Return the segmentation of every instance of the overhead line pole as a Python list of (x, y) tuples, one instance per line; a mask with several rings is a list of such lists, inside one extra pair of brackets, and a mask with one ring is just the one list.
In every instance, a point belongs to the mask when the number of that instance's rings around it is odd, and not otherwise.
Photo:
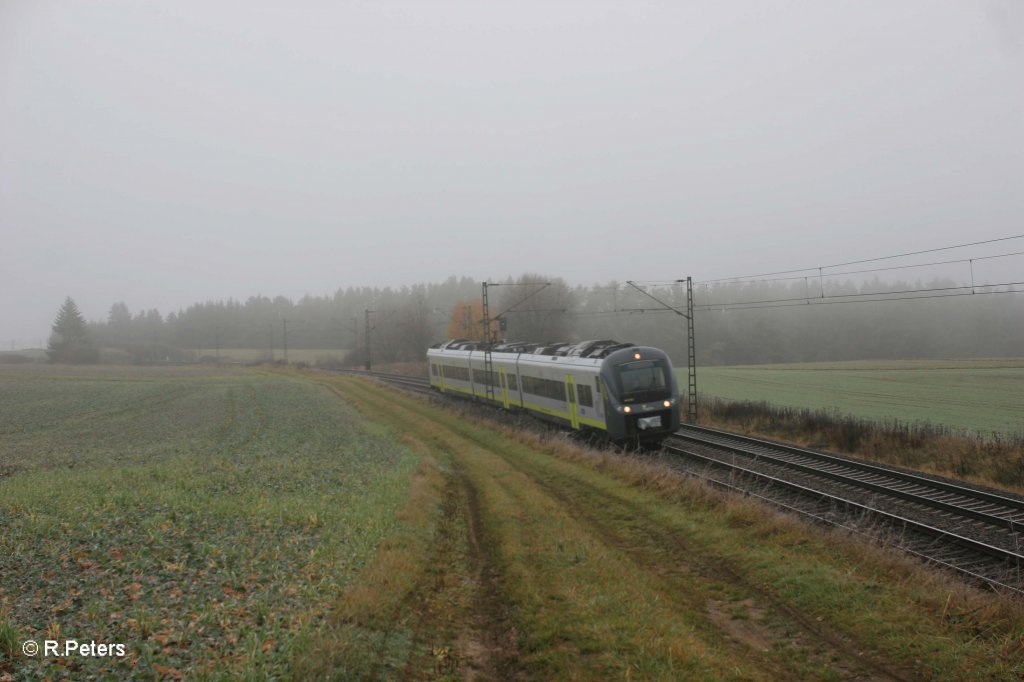
[(283, 318), (282, 317), (283, 331), (282, 337), (283, 339), (283, 350), (284, 362), (287, 366), (288, 362), (288, 350), (287, 341), (288, 331), (287, 326), (288, 320)]
[(482, 284), (482, 304), (484, 332), (484, 354), (485, 396), (490, 401), (494, 401), (493, 372), (493, 361), (491, 349), (493, 340), (490, 319), (489, 302), (488, 291), (489, 283), (485, 281)]
[(646, 291), (631, 281), (626, 281), (629, 285), (673, 312), (687, 320), (687, 423), (696, 423), (698, 418), (697, 403), (697, 392), (695, 346), (694, 312), (693, 307), (693, 291), (692, 276), (685, 279), (676, 280), (676, 283), (685, 283), (687, 287), (687, 312), (683, 312)]
[(371, 329), (370, 324), (370, 314), (376, 312), (376, 311), (368, 309), (364, 309), (365, 319), (364, 339), (366, 348), (365, 369), (367, 372), (372, 371), (371, 349), (370, 342), (370, 333)]
[[(490, 287), (503, 285), (500, 283), (490, 283), (485, 280), (482, 284), (482, 298), (484, 333), (484, 351), (485, 395), (488, 400), (494, 401), (494, 389), (495, 379), (493, 369), (493, 361), (491, 348), (495, 340), (492, 334), (488, 289)], [(551, 282), (545, 282), (540, 288), (521, 299), (498, 314), (496, 318), (500, 320), (503, 315), (549, 286)], [(505, 286), (518, 286), (533, 285), (542, 283), (520, 282), (522, 283), (506, 283)]]
[(697, 393), (695, 345), (694, 309), (692, 277), (688, 276), (686, 280), (687, 290), (687, 312), (688, 348), (688, 385), (687, 422), (697, 424)]
[[(364, 309), (365, 315), (365, 336), (366, 354), (365, 367), (366, 371), (372, 371), (372, 354), (370, 346), (370, 332), (374, 330), (398, 310), (396, 309), (382, 311), (370, 309)], [(369, 317), (371, 313), (376, 314), (385, 313), (378, 320), (377, 324), (371, 327)]]

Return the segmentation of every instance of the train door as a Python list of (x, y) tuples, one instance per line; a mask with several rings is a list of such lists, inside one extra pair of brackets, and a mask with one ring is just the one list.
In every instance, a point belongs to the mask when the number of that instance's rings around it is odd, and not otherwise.
[(446, 388), (444, 372), (444, 363), (437, 363), (437, 367), (439, 375), (440, 389), (442, 393), (446, 393)]
[(578, 430), (580, 425), (577, 401), (576, 396), (575, 384), (572, 375), (566, 374), (566, 384), (570, 417), (570, 422), (573, 429)]
[(510, 406), (508, 383), (505, 367), (500, 367), (499, 370), (502, 401), (504, 409), (508, 410)]

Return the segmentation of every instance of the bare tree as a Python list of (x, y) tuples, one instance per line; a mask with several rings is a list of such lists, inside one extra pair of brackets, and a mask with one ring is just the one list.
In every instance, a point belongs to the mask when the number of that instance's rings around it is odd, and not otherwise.
[(493, 317), (502, 316), (507, 322), (507, 329), (500, 335), (510, 338), (529, 341), (553, 341), (570, 339), (572, 331), (569, 315), (575, 307), (574, 297), (567, 283), (562, 278), (551, 278), (533, 273), (528, 273), (502, 284), (497, 306), (491, 306)]

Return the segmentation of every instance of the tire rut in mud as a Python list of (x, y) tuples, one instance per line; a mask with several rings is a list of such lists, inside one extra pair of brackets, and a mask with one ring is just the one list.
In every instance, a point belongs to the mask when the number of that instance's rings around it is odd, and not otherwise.
[[(827, 630), (812, 616), (783, 601), (716, 558), (703, 553), (678, 532), (664, 526), (647, 508), (547, 464), (529, 462), (488, 446), (488, 440), (442, 425), (443, 432), (428, 439), (433, 447), (451, 452), (461, 441), (489, 451), (531, 481), (606, 547), (621, 555), (649, 577), (659, 594), (704, 623), (709, 636), (728, 643), (741, 657), (758, 662), (775, 679), (798, 679), (806, 676), (808, 668), (827, 667), (849, 680), (919, 680), (913, 670), (894, 669), (853, 641)], [(515, 635), (506, 601), (501, 598), (500, 580), (495, 561), (495, 545), (488, 541), (483, 523), (486, 511), (476, 501), (477, 491), (459, 463), (459, 455), (451, 454), (445, 495), (444, 522), (438, 541), (438, 558), (434, 565), (450, 575), (431, 587), (420, 611), (419, 623), (415, 627), (419, 648), (431, 650), (429, 631), (443, 625), (458, 644), (439, 671), (461, 671), (464, 678), (515, 679)], [(707, 597), (716, 591), (703, 589), (713, 583), (726, 584), (733, 598), (723, 601)], [(431, 419), (417, 409), (391, 408), (410, 421)], [(451, 602), (455, 594), (461, 601), (457, 609), (446, 609), (437, 602)], [(790, 657), (802, 657), (804, 664), (793, 668)], [(733, 611), (744, 610), (746, 618), (735, 618)], [(468, 592), (451, 582), (471, 584)], [(409, 667), (408, 677), (417, 673)]]
[[(817, 650), (814, 659), (826, 662), (849, 679), (906, 681), (922, 679), (912, 671), (895, 669), (875, 659), (856, 643), (829, 632), (816, 619), (781, 601), (761, 586), (752, 583), (725, 563), (703, 555), (678, 534), (663, 526), (640, 506), (577, 479), (550, 471), (538, 472), (520, 462), (505, 460), (562, 505), (568, 514), (593, 532), (601, 542), (625, 556), (640, 570), (655, 577), (667, 597), (686, 609), (692, 609), (693, 581), (725, 581), (742, 594), (743, 598), (736, 603), (762, 617), (737, 622), (723, 612), (723, 603), (711, 601), (704, 608), (707, 621), (738, 646), (762, 653), (774, 640), (806, 650)], [(779, 626), (759, 625), (769, 612), (798, 629), (796, 634), (784, 634)], [(794, 671), (761, 658), (779, 679), (794, 677)], [(614, 517), (624, 524), (617, 526), (611, 522)]]
[[(434, 677), (493, 680), (526, 679), (518, 664), (517, 634), (510, 607), (501, 590), (502, 575), (497, 555), (497, 545), (487, 532), (477, 490), (456, 455), (451, 453), (451, 442), (463, 439), (457, 433), (445, 429), (442, 435), (417, 433), (445, 464), (442, 472), (445, 477), (440, 516), (425, 574), (391, 619), (396, 625), (401, 621), (413, 631), (413, 651), (402, 673), (404, 679), (427, 679)], [(361, 400), (408, 423), (430, 418), (416, 410), (385, 402), (374, 392), (355, 387)], [(335, 388), (327, 386), (338, 396), (346, 397)]]
[(441, 514), (429, 567), (423, 579), (406, 602), (407, 613), (414, 635), (413, 654), (403, 672), (404, 679), (419, 679), (456, 675), (463, 679), (517, 679), (521, 677), (517, 668), (516, 631), (511, 621), (510, 612), (500, 590), (500, 571), (495, 560), (493, 544), (487, 536), (475, 489), (457, 463), (453, 463), (451, 470), (447, 472)]
[(473, 643), (484, 647), (480, 659), (485, 664), (482, 671), (487, 679), (515, 679), (519, 677), (517, 667), (518, 656), (516, 648), (517, 634), (511, 618), (511, 611), (501, 591), (501, 574), (496, 559), (495, 546), (486, 532), (476, 489), (461, 468), (457, 468), (457, 474), (465, 494), (466, 506), (465, 510), (469, 544), (468, 563), (476, 578), (472, 613), (479, 639)]

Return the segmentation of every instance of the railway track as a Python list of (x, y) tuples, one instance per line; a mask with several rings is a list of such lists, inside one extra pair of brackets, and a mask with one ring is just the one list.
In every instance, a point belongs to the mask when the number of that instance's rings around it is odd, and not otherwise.
[[(663, 452), (673, 455), (670, 464), (715, 485), (761, 499), (792, 512), (886, 542), (930, 562), (952, 569), (976, 582), (1024, 595), (1024, 499), (920, 474), (688, 424), (664, 444)], [(432, 394), (428, 379), (372, 371), (369, 376), (416, 393)], [(347, 371), (353, 374), (368, 375), (361, 371)]]
[(697, 426), (686, 426), (675, 435), (674, 441), (705, 445), (741, 456), (821, 477), (892, 497), (896, 497), (924, 506), (1009, 531), (1011, 535), (1024, 531), (1024, 500), (921, 475), (869, 463)]
[(430, 386), (429, 380), (425, 378), (398, 374), (351, 369), (328, 369), (327, 371), (334, 373), (345, 374), (357, 376), (366, 376), (377, 379), (384, 382), (416, 393), (428, 395), (433, 395), (434, 393)]
[(942, 479), (706, 428), (687, 425), (667, 442), (664, 451), (678, 455), (685, 468), (719, 485), (755, 496), (817, 520), (879, 538), (902, 549), (994, 587), (1024, 593), (1024, 500)]

